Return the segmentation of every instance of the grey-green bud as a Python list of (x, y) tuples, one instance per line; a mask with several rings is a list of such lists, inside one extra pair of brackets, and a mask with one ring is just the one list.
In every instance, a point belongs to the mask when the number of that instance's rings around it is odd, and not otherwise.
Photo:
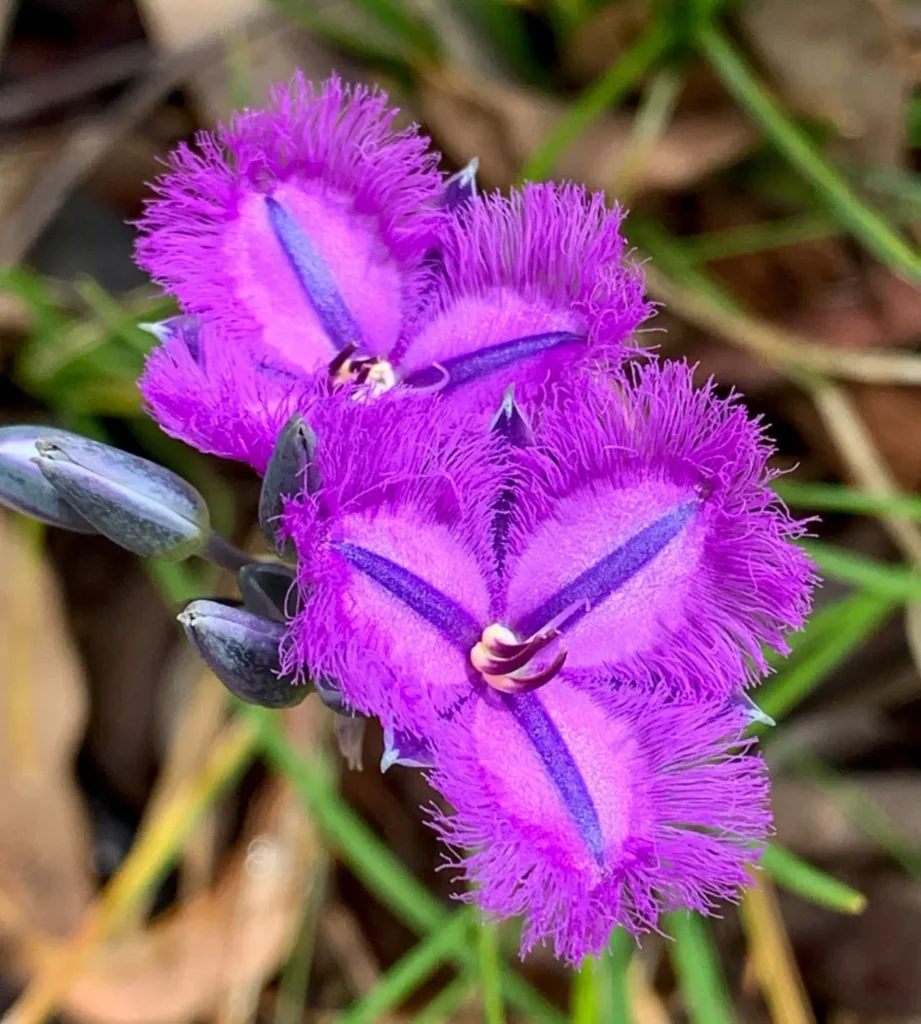
[(195, 600), (178, 617), (187, 635), (205, 662), (230, 692), (245, 702), (271, 708), (289, 707), (301, 703), (312, 690), (310, 685), (299, 685), (281, 674), (279, 647), (285, 629), (281, 624), (232, 606), (209, 600)]
[(207, 542), (209, 534), (209, 514), (203, 498), (194, 488), (179, 476), (156, 464), (107, 445), (74, 434), (46, 433), (36, 440), (36, 463), (44, 477), (57, 493), (100, 533), (139, 556), (180, 560), (201, 550)]

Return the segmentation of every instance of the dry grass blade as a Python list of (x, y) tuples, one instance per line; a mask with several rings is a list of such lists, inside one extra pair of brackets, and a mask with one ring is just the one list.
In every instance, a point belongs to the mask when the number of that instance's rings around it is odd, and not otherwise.
[(748, 941), (748, 948), (751, 962), (770, 1010), (772, 1019), (777, 1024), (815, 1024), (815, 1019), (791, 949), (789, 941), (770, 881), (761, 874), (758, 885), (746, 891), (741, 907), (741, 914)]
[(921, 356), (888, 352), (847, 351), (835, 347), (819, 345), (807, 339), (735, 310), (725, 308), (709, 296), (682, 286), (658, 270), (654, 265), (645, 264), (647, 289), (652, 297), (665, 303), (673, 314), (734, 344), (742, 346), (772, 365), (778, 366), (788, 372), (797, 370), (826, 377), (872, 383), (921, 384)]

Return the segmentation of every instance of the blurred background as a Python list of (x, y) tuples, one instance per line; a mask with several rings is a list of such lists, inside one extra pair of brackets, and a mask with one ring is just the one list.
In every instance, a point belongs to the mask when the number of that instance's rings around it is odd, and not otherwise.
[(517, 961), (515, 927), (483, 928), (456, 904), (418, 807), (433, 797), (415, 771), (376, 772), (382, 741), (374, 728), (365, 737), (364, 772), (345, 769), (333, 747), (330, 715), (313, 699), (282, 715), (230, 708), (224, 692), (184, 643), (174, 616), (186, 599), (232, 585), (198, 564), (143, 564), (100, 538), (70, 535), (0, 514), (0, 997), (7, 1024), (60, 1020), (105, 1024), (507, 1021), (901, 1024), (921, 1021), (921, 497), (921, 237), (921, 4), (902, 0), (289, 0), (0, 0), (0, 422), (53, 422), (146, 455), (187, 476), (208, 498), (218, 529), (251, 548), (258, 482), (240, 467), (204, 458), (163, 436), (143, 414), (135, 381), (152, 338), (136, 325), (172, 312), (132, 262), (133, 227), (158, 162), (176, 143), (242, 105), (258, 105), (291, 72), (383, 83), (410, 119), (423, 123), (453, 171), (478, 155), (481, 188), (505, 188), (522, 179), (574, 178), (631, 208), (626, 230), (662, 310), (641, 340), (669, 356), (686, 356), (765, 416), (787, 474), (777, 488), (799, 513), (821, 515), (810, 547), (826, 578), (812, 622), (757, 698), (778, 726), (759, 729), (773, 773), (777, 836), (758, 887), (714, 922), (679, 916), (639, 951), (615, 934), (609, 954), (573, 975), (541, 951)]

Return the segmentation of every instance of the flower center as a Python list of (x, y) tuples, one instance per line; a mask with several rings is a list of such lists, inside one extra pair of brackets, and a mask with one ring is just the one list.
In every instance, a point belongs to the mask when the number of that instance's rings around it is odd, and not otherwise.
[(351, 380), (358, 384), (367, 384), (374, 395), (387, 391), (396, 385), (396, 376), (390, 363), (378, 356), (356, 356), (358, 345), (350, 344), (342, 348), (328, 365), (328, 371), (333, 384), (342, 384)]
[(548, 628), (524, 641), (520, 641), (510, 629), (498, 624), (492, 624), (483, 631), (481, 638), (470, 652), (471, 663), (475, 669), (491, 687), (504, 693), (514, 694), (530, 692), (544, 685), (556, 676), (565, 662), (567, 655), (565, 650), (560, 651), (547, 667), (530, 673), (524, 672), (534, 657), (542, 651), (559, 636), (559, 630), (554, 627)]

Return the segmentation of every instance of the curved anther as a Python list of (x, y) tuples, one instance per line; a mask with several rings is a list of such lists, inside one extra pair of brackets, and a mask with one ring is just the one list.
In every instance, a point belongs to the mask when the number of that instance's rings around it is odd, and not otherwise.
[(330, 362), (328, 365), (328, 371), (332, 379), (338, 379), (343, 370), (347, 373), (351, 358), (358, 349), (357, 344), (351, 343), (342, 348)]
[(565, 663), (568, 652), (564, 650), (558, 654), (547, 668), (531, 675), (517, 676), (504, 675), (496, 676), (484, 676), (488, 684), (496, 689), (509, 694), (517, 694), (531, 692), (541, 687), (552, 680), (559, 672)]
[(559, 671), (566, 659), (566, 651), (561, 651), (547, 668), (530, 675), (514, 675), (524, 668), (543, 650), (559, 636), (559, 631), (554, 628), (544, 630), (524, 641), (518, 641), (508, 628), (495, 624), (485, 630), (481, 639), (471, 651), (470, 658), (473, 666), (491, 687), (507, 693), (520, 693), (535, 689), (552, 679)]

